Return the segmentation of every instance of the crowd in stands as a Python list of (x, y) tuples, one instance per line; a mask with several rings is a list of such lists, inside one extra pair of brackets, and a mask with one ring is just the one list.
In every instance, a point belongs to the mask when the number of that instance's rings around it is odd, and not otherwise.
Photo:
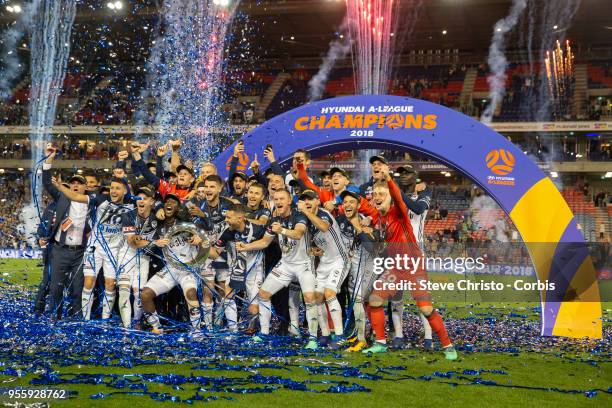
[(0, 174), (0, 189), (2, 193), (0, 200), (0, 248), (23, 249), (28, 245), (23, 232), (20, 228), (21, 221), (19, 215), (23, 207), (29, 200), (29, 190), (25, 180), (22, 176), (14, 174), (10, 175)]

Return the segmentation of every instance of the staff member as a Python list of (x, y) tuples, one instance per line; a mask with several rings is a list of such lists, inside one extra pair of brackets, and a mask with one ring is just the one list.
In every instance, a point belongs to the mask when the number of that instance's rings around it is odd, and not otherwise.
[[(61, 318), (62, 306), (62, 296), (65, 287), (69, 285), (71, 303), (69, 309), (69, 315), (79, 315), (81, 310), (81, 294), (83, 287), (83, 275), (82, 268), (84, 251), (90, 229), (87, 222), (88, 210), (88, 205), (71, 201), (54, 186), (51, 179), (51, 169), (56, 150), (49, 144), (45, 152), (47, 158), (43, 166), (43, 174), (42, 179), (44, 188), (51, 196), (56, 204), (56, 215), (50, 231), (50, 243), (52, 243), (51, 258), (50, 293), (50, 302), (52, 314), (52, 318)], [(87, 182), (83, 176), (77, 174), (70, 178), (68, 182), (71, 190), (79, 194), (85, 194)]]

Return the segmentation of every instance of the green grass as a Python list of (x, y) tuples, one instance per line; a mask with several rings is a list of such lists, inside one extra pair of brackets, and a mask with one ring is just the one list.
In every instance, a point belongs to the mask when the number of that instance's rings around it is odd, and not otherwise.
[[(588, 352), (581, 355), (554, 350), (545, 350), (541, 353), (524, 352), (516, 353), (484, 353), (462, 354), (456, 362), (446, 361), (440, 353), (426, 353), (419, 350), (407, 350), (372, 357), (344, 354), (341, 359), (316, 357), (330, 364), (346, 364), (353, 366), (372, 363), (361, 372), (383, 375), (383, 379), (377, 380), (310, 374), (301, 365), (314, 366), (322, 363), (302, 358), (289, 358), (276, 362), (287, 369), (257, 369), (257, 373), (264, 375), (275, 375), (299, 381), (337, 380), (360, 384), (372, 391), (343, 394), (315, 393), (280, 389), (270, 393), (248, 394), (200, 392), (202, 396), (232, 397), (233, 401), (222, 400), (209, 402), (209, 406), (250, 407), (268, 406), (315, 407), (323, 406), (388, 407), (425, 407), (536, 406), (547, 407), (572, 406), (599, 407), (612, 405), (611, 394), (600, 393), (593, 398), (550, 391), (533, 389), (537, 387), (581, 390), (606, 389), (612, 385), (612, 367), (608, 355), (597, 359), (595, 364), (579, 361), (594, 359)], [(256, 372), (193, 369), (195, 362), (179, 364), (164, 364), (136, 366), (130, 369), (89, 365), (80, 366), (56, 367), (57, 372), (64, 375), (81, 373), (102, 374), (173, 374), (236, 378), (244, 378)], [(101, 392), (108, 393), (122, 390), (101, 385), (70, 385), (51, 386), (78, 392), (77, 396), (71, 400), (51, 401), (51, 406), (82, 406), (93, 407), (126, 406), (130, 407), (149, 406), (156, 403), (147, 396), (114, 395), (100, 400), (91, 400), (90, 396)], [(482, 313), (494, 316), (506, 316), (512, 311), (523, 311), (531, 320), (538, 317), (529, 304), (482, 302), (467, 304), (457, 301), (442, 304), (446, 316), (461, 317)], [(28, 286), (36, 285), (41, 277), (35, 261), (1, 260), (0, 265), (0, 276), (12, 284)], [(474, 376), (466, 375), (467, 379), (433, 377), (428, 381), (416, 378), (423, 375), (430, 376), (435, 372), (461, 371), (466, 370), (504, 370), (507, 374), (482, 373), (479, 378), (496, 382), (499, 386), (467, 385)], [(184, 398), (190, 398), (200, 385), (184, 384), (181, 391), (162, 384), (150, 383), (149, 391), (164, 392)], [(0, 375), (0, 388), (18, 387), (39, 388), (28, 384), (36, 375), (29, 375), (19, 378)], [(260, 359), (233, 361), (223, 360), (219, 363), (246, 366), (261, 362)], [(377, 368), (404, 366), (406, 370), (390, 370), (380, 373)], [(308, 388), (323, 390), (330, 386), (318, 384)], [(171, 406), (171, 402), (162, 402), (166, 406)], [(7, 398), (0, 397), (0, 403)]]

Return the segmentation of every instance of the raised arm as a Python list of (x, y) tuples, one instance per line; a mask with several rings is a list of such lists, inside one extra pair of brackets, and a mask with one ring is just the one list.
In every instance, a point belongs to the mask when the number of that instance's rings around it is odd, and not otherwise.
[(181, 160), (179, 152), (179, 150), (181, 146), (181, 139), (176, 139), (178, 140), (174, 140), (170, 141), (170, 145), (172, 148), (171, 163), (170, 161), (171, 166), (171, 170), (172, 172), (176, 172), (177, 167), (181, 164)]
[(156, 190), (160, 187), (161, 179), (151, 172), (143, 161), (140, 151), (138, 148), (132, 152), (134, 160), (133, 164), (148, 182), (153, 185)]
[(87, 195), (81, 194), (74, 192), (68, 188), (64, 187), (62, 184), (58, 183), (57, 182), (56, 187), (60, 193), (64, 195), (70, 200), (75, 202), (84, 203), (86, 204), (89, 203), (89, 196)]
[(57, 188), (52, 182), (51, 170), (54, 157), (55, 157), (55, 150), (49, 143), (45, 150), (45, 154), (47, 158), (43, 164), (43, 168), (42, 179), (44, 189), (51, 195), (54, 201), (58, 201), (61, 195), (61, 194)]
[(241, 252), (248, 251), (253, 251), (262, 250), (269, 246), (274, 240), (274, 235), (265, 234), (262, 238), (258, 240), (251, 243), (245, 243), (237, 242), (236, 247), (237, 251)]
[(297, 206), (299, 211), (302, 212), (315, 227), (322, 232), (327, 232), (331, 226), (330, 222), (321, 218), (314, 213), (306, 209), (304, 201), (299, 201)]
[(304, 166), (302, 162), (297, 165), (299, 180), (306, 188), (315, 191), (318, 195), (322, 205), (326, 203), (326, 202), (334, 199), (334, 193), (319, 187), (310, 180)]
[(408, 209), (403, 199), (402, 198), (401, 191), (397, 185), (389, 175), (387, 178), (387, 183), (391, 197), (394, 202), (398, 207), (402, 218), (410, 224), (410, 221), (408, 213)]

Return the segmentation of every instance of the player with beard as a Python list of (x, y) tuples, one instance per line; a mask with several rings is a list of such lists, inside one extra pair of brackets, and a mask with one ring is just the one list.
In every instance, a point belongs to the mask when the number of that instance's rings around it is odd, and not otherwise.
[[(298, 279), (304, 298), (310, 337), (306, 349), (314, 349), (318, 347), (316, 340), (318, 328), (318, 313), (314, 295), (315, 285), (315, 279), (309, 254), (308, 220), (305, 215), (292, 208), (291, 204), (292, 200), (291, 194), (286, 190), (279, 190), (274, 193), (275, 213), (268, 225), (267, 230), (263, 238), (250, 244), (242, 243), (236, 244), (236, 249), (240, 252), (262, 250), (271, 244), (277, 236), (282, 252), (282, 257), (266, 278), (259, 291), (259, 315), (261, 330), (261, 335), (268, 335), (271, 317), (271, 306), (270, 297), (281, 289), (287, 287), (294, 278)], [(256, 337), (255, 341), (262, 341), (261, 337)]]
[(358, 209), (362, 198), (355, 192), (346, 190), (341, 195), (344, 212), (336, 218), (348, 253), (349, 261), (348, 283), (350, 298), (353, 308), (357, 341), (346, 351), (355, 352), (362, 351), (367, 345), (365, 336), (366, 318), (364, 303), (370, 294), (375, 276), (373, 272), (373, 260), (376, 253), (377, 231), (369, 227), (362, 226), (363, 215), (359, 214)]
[(247, 199), (246, 195), (247, 191), (247, 185), (248, 177), (245, 173), (241, 172), (236, 172), (228, 179), (228, 185), (230, 188), (231, 194), (229, 198), (237, 203), (246, 204)]
[(313, 245), (312, 254), (319, 257), (319, 263), (315, 272), (316, 281), (315, 294), (315, 299), (318, 304), (319, 322), (323, 337), (327, 337), (330, 333), (326, 318), (327, 312), (322, 302), (326, 303), (334, 325), (335, 337), (330, 344), (330, 348), (335, 349), (341, 348), (345, 342), (343, 330), (342, 311), (336, 295), (345, 279), (349, 268), (345, 268), (348, 258), (338, 225), (333, 216), (326, 210), (319, 208), (319, 197), (317, 193), (311, 190), (306, 190), (299, 196), (298, 208), (308, 219), (310, 223), (309, 230)]
[(266, 225), (271, 215), (271, 211), (263, 206), (263, 203), (265, 187), (261, 184), (255, 182), (248, 187), (246, 198), (247, 196), (247, 201), (246, 206), (248, 210), (247, 219), (252, 223), (258, 225)]
[[(230, 276), (227, 260), (227, 255), (224, 251), (218, 259), (212, 258), (212, 263), (203, 269), (202, 276), (205, 281), (205, 286), (203, 290), (203, 323), (207, 330), (212, 330), (214, 300), (213, 295), (214, 287), (218, 288), (219, 295), (222, 300), (220, 304), (224, 312), (229, 328), (233, 331), (237, 330), (237, 311), (235, 299), (229, 296), (232, 290), (229, 286)], [(189, 213), (194, 217), (201, 220), (205, 226), (210, 242), (216, 242), (227, 227), (224, 221), (226, 212), (233, 204), (229, 199), (220, 196), (223, 186), (223, 180), (218, 175), (210, 175), (204, 181), (204, 194), (205, 200), (200, 207), (193, 205), (189, 206)], [(222, 320), (219, 314), (216, 319)]]
[(70, 190), (60, 184), (56, 184), (57, 189), (74, 202), (85, 203), (96, 208), (94, 223), (87, 247), (83, 272), (84, 276), (84, 284), (82, 294), (82, 300), (83, 316), (85, 320), (90, 320), (93, 297), (93, 291), (96, 279), (101, 268), (103, 268), (105, 283), (105, 294), (103, 302), (102, 319), (109, 319), (114, 305), (117, 276), (123, 265), (119, 264), (119, 253), (124, 243), (125, 238), (122, 232), (123, 218), (126, 214), (134, 211), (133, 203), (124, 201), (125, 196), (128, 188), (127, 183), (124, 179), (112, 178), (109, 195), (96, 192), (85, 195)]
[[(383, 175), (386, 180), (386, 184), (380, 183), (375, 184), (373, 191), (373, 202), (379, 214), (378, 228), (387, 245), (386, 256), (390, 258), (401, 257), (407, 255), (412, 258), (422, 257), (412, 230), (407, 208), (401, 196), (401, 192), (389, 174), (383, 170)], [(419, 282), (427, 280), (427, 275), (422, 266), (418, 265), (417, 270), (409, 272), (405, 270), (393, 269), (385, 271), (379, 279), (383, 282), (400, 281), (404, 280), (414, 282), (418, 287), (410, 292), (422, 314), (427, 318), (433, 330), (439, 337), (446, 359), (453, 360), (457, 359), (457, 353), (453, 346), (441, 317), (434, 308), (429, 291), (418, 288)], [(395, 295), (395, 291), (375, 288), (369, 297), (369, 312), (370, 320), (376, 336), (376, 343), (368, 349), (363, 350), (364, 353), (378, 353), (386, 351), (385, 327), (385, 317), (383, 305), (383, 301)]]
[[(395, 169), (399, 175), (399, 186), (402, 190), (402, 197), (404, 202), (408, 208), (408, 212), (415, 237), (421, 251), (424, 251), (423, 242), (423, 234), (425, 221), (432, 197), (431, 189), (418, 179), (418, 174), (412, 165), (407, 164)], [(392, 348), (404, 348), (403, 331), (404, 298), (402, 292), (398, 292), (391, 302), (391, 315), (395, 333), (395, 337), (391, 345)], [(433, 346), (432, 331), (430, 324), (422, 313), (418, 313), (419, 317), (423, 325), (425, 335), (424, 348), (427, 350), (431, 350)]]
[[(233, 270), (242, 275), (244, 282), (246, 294), (246, 298), (248, 302), (248, 310), (251, 316), (249, 319), (249, 327), (259, 313), (259, 308), (256, 299), (259, 289), (263, 281), (263, 251), (259, 250), (237, 253), (236, 250), (236, 243), (240, 242), (248, 244), (262, 238), (266, 230), (264, 226), (255, 224), (245, 218), (249, 210), (246, 206), (239, 204), (234, 204), (227, 211), (225, 217), (225, 221), (228, 227), (221, 235), (209, 252), (212, 259), (219, 257), (220, 253), (224, 251), (228, 253), (228, 263), (231, 271)], [(232, 288), (226, 295), (229, 298), (233, 298)]]
[[(139, 328), (142, 311), (141, 292), (148, 280), (151, 251), (153, 246), (164, 244), (165, 240), (158, 240), (158, 221), (152, 211), (155, 193), (147, 187), (142, 187), (136, 191), (137, 200), (136, 205), (136, 214), (125, 214), (123, 218), (123, 232), (126, 236), (126, 240), (121, 252), (120, 261), (122, 268), (119, 275), (119, 310), (124, 327), (129, 328), (132, 322)], [(130, 297), (131, 292), (134, 296), (133, 319)]]
[(170, 292), (177, 284), (181, 287), (189, 308), (190, 319), (193, 330), (198, 332), (201, 320), (199, 304), (197, 293), (197, 283), (195, 275), (188, 267), (189, 263), (197, 256), (202, 240), (198, 235), (193, 235), (187, 239), (183, 234), (178, 234), (170, 239), (167, 235), (169, 231), (179, 220), (178, 215), (181, 208), (180, 198), (170, 193), (165, 196), (163, 211), (164, 211), (164, 219), (158, 227), (158, 234), (161, 238), (156, 240), (154, 244), (160, 248), (168, 247), (172, 256), (185, 265), (178, 267), (174, 266), (167, 262), (164, 268), (149, 279), (141, 293), (142, 305), (146, 320), (151, 326), (154, 333), (162, 333), (160, 321), (155, 308), (154, 300), (157, 296)]

